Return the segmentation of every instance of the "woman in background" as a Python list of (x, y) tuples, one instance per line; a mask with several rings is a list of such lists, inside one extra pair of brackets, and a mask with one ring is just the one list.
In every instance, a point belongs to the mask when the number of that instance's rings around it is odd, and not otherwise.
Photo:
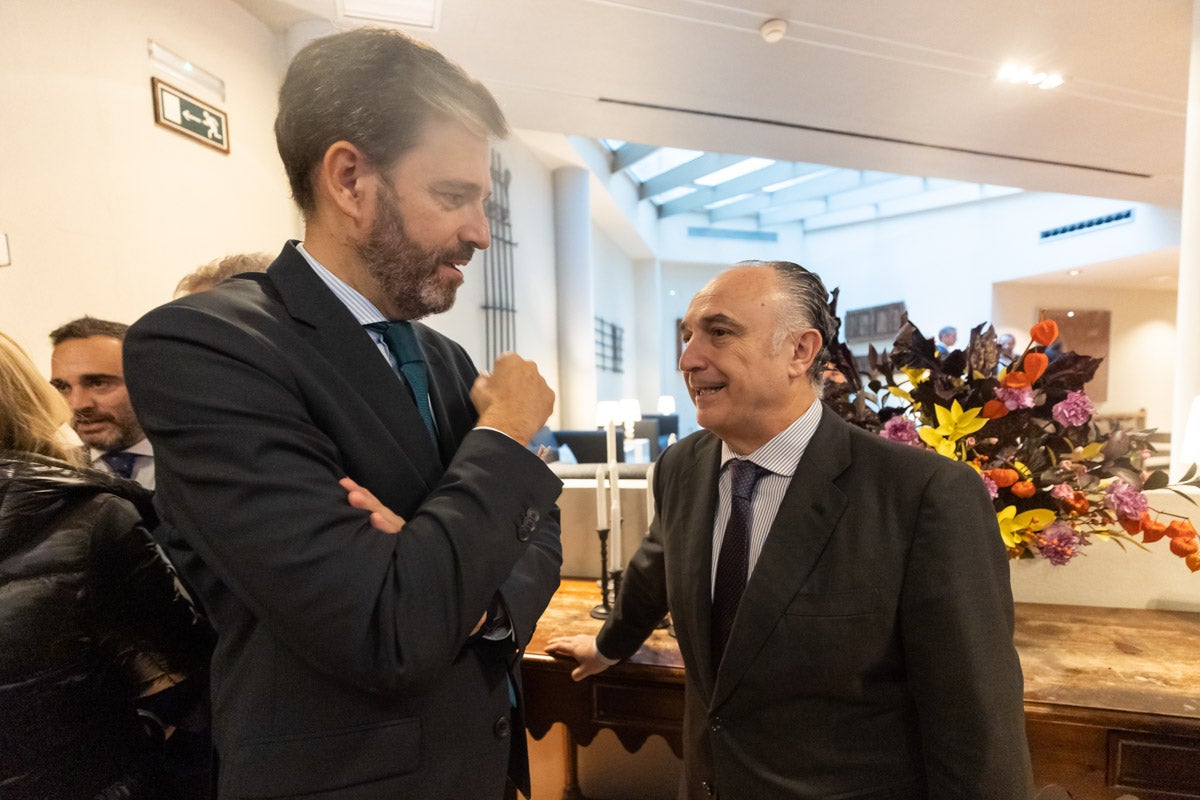
[(174, 576), (142, 526), (153, 519), (149, 493), (135, 483), (81, 467), (82, 455), (61, 439), (60, 430), (70, 410), (13, 340), (0, 332), (0, 797), (24, 800), (68, 800), (170, 798), (189, 793), (193, 787), (172, 787), (163, 770), (161, 747), (175, 719), (188, 712), (202, 694), (211, 635), (176, 588)]

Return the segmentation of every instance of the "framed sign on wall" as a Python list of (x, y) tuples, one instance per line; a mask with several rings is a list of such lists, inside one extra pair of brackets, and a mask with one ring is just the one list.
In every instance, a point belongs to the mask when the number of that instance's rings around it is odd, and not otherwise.
[(156, 77), (152, 77), (155, 119), (158, 124), (208, 145), (225, 153), (229, 153), (228, 119), (225, 113), (213, 107)]

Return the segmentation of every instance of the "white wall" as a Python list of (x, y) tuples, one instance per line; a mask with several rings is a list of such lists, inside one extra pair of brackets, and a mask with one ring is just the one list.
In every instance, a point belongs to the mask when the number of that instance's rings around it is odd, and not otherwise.
[(1124, 413), (1146, 408), (1148, 426), (1169, 431), (1171, 424), (1175, 338), (1176, 294), (1172, 291), (1122, 289), (1117, 291), (1059, 285), (1003, 283), (996, 285), (991, 316), (998, 332), (1010, 332), (1016, 337), (1018, 350), (1029, 342), (1029, 328), (1037, 319), (1037, 309), (1050, 307), (1083, 310), (1106, 310), (1111, 312), (1110, 348), (1108, 358), (1107, 400), (1096, 407), (1102, 413)]
[(617, 400), (637, 397), (637, 359), (646, 357), (638, 348), (634, 287), (634, 263), (613, 241), (606, 232), (597, 227), (593, 231), (593, 288), (595, 300), (595, 315), (624, 327), (624, 371), (620, 373), (596, 370), (597, 400)]
[[(47, 333), (59, 324), (86, 313), (130, 323), (150, 308), (169, 300), (179, 278), (200, 264), (228, 253), (277, 249), (300, 229), (273, 140), (272, 126), (283, 63), (280, 40), (231, 0), (105, 0), (6, 3), (0, 19), (0, 87), (4, 121), (0, 128), (0, 232), (8, 234), (13, 265), (0, 269), (0, 328), (21, 342), (41, 368), (48, 369), (50, 348)], [(226, 101), (215, 104), (228, 114), (231, 152), (227, 155), (155, 124), (150, 83), (149, 38), (226, 80)]]

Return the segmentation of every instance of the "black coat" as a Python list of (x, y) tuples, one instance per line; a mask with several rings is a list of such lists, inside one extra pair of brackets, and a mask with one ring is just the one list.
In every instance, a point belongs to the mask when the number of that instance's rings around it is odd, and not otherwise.
[(149, 493), (135, 483), (40, 456), (0, 453), (0, 797), (45, 800), (84, 800), (96, 796), (157, 797), (155, 758), (132, 701), (166, 673), (184, 674), (203, 669), (211, 642), (187, 601), (177, 593), (173, 575), (142, 526), (144, 514), (150, 514)]
[[(462, 347), (420, 323), (414, 325), (429, 367), (429, 394), (440, 438), (435, 448), (410, 396), (368, 335), (290, 244), (265, 274), (246, 275), (152, 311), (131, 328), (124, 346), (126, 383), (156, 454), (156, 503), (164, 520), (156, 535), (208, 613), (219, 636), (213, 660), (213, 725), (220, 796), (376, 800), (500, 797), (507, 773), (518, 786), (528, 787), (524, 726), (509, 704), (509, 678), (519, 685), (518, 654), (558, 585), (561, 550), (555, 502), (562, 484), (533, 453), (499, 432), (473, 429), (477, 415), (468, 395), (476, 372)], [(408, 521), (399, 536), (371, 528), (367, 514), (351, 507), (337, 481), (347, 475)], [(483, 642), (469, 632), (498, 594), (514, 627), (516, 642)]]

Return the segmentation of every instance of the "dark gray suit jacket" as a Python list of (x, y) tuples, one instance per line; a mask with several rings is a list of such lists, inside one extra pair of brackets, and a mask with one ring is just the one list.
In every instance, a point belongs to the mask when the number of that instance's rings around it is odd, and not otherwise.
[(853, 427), (827, 408), (799, 464), (745, 591), (719, 673), (710, 666), (710, 586), (712, 526), (716, 507), (720, 441), (706, 431), (690, 436), (665, 451), (655, 472), (656, 521), (627, 568), (615, 614), (599, 634), (599, 650), (612, 658), (631, 656), (666, 610), (671, 611), (685, 665), (684, 797), (730, 800), (824, 800), (850, 798), (1023, 800), (1033, 793), (1024, 725), (1021, 669), (1013, 643), (1013, 613), (1007, 562), (992, 507), (979, 476), (970, 467), (940, 456), (898, 445)]
[[(472, 429), (477, 416), (468, 396), (476, 372), (462, 348), (424, 325), (415, 325), (429, 366), (431, 400), (441, 437), (435, 450), (410, 396), (366, 333), (290, 244), (265, 274), (245, 276), (152, 311), (132, 327), (125, 342), (126, 379), (134, 405), (156, 451), (161, 543), (203, 605), (220, 636), (213, 662), (214, 728), (221, 798), (306, 797), (353, 799), (500, 797), (506, 772), (529, 791), (523, 723), (509, 711), (508, 676), (517, 677), (518, 649), (468, 635), (498, 591), (522, 648), (557, 586), (561, 554), (555, 502), (562, 485), (536, 456), (501, 433)], [(337, 481), (348, 474), (408, 521), (400, 535), (385, 535), (371, 528), (365, 514), (350, 507)]]

